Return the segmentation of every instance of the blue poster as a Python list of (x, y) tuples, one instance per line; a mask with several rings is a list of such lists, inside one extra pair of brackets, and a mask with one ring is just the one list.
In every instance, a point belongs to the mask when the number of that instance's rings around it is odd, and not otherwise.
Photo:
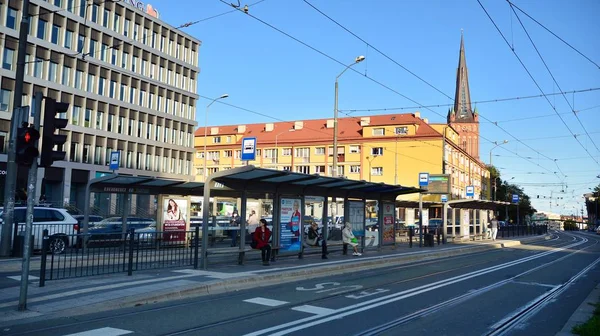
[(300, 232), (301, 228), (301, 213), (300, 209), (301, 203), (301, 199), (294, 199), (282, 198), (280, 206), (280, 252), (299, 252), (301, 249), (301, 236)]

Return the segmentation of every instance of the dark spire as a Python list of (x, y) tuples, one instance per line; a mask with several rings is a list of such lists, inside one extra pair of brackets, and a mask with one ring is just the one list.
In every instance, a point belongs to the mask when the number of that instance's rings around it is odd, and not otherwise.
[(463, 34), (461, 29), (461, 38), (459, 58), (457, 73), (455, 99), (454, 105), (455, 121), (458, 122), (473, 122), (475, 118), (471, 106), (470, 92), (468, 78), (468, 71), (466, 63)]

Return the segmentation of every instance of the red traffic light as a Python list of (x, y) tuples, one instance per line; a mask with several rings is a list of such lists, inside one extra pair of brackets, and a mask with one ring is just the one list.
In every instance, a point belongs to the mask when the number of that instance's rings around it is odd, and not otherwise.
[(40, 137), (40, 133), (35, 128), (31, 127), (20, 127), (17, 132), (16, 153), (16, 162), (22, 165), (31, 166), (34, 160), (39, 156), (39, 152), (36, 143)]

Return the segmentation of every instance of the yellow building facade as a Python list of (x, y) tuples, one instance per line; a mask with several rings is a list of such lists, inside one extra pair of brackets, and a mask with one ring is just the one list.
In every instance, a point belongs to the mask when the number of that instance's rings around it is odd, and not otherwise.
[[(433, 174), (449, 174), (451, 178), (451, 193), (449, 199), (465, 198), (466, 186), (474, 186), (476, 198), (485, 198), (488, 173), (485, 165), (458, 145), (459, 133), (452, 126), (445, 124), (431, 124), (418, 113), (412, 113), (340, 118), (338, 122), (338, 177), (409, 186), (418, 186), (418, 175), (422, 172)], [(328, 176), (333, 176), (333, 119), (319, 119), (289, 122), (218, 126), (198, 129), (195, 134), (195, 147), (196, 151), (194, 163), (197, 181), (203, 181), (207, 175), (247, 164), (240, 160), (242, 139), (246, 137), (257, 137), (257, 159), (248, 163), (259, 167)], [(430, 195), (423, 198), (429, 201), (440, 201), (440, 195)], [(406, 195), (402, 199), (415, 200), (419, 195)]]

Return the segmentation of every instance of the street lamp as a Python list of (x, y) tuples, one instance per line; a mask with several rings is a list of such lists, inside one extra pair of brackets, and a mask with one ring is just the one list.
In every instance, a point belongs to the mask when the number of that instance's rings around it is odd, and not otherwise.
[(214, 99), (207, 105), (205, 114), (204, 135), (204, 181), (205, 183), (208, 175), (207, 164), (207, 137), (208, 119), (208, 115), (210, 106), (216, 101), (220, 99), (224, 99), (229, 97), (229, 95), (228, 94), (224, 94)]
[(278, 156), (279, 158), (278, 151), (278, 136), (285, 133), (290, 132), (294, 132), (295, 130), (296, 129), (292, 128), (285, 131), (278, 133), (275, 137), (275, 147), (276, 153), (275, 151), (276, 159), (275, 157), (276, 161), (275, 163), (278, 164)]
[[(492, 163), (492, 151), (497, 147), (505, 144), (508, 143), (508, 140), (504, 140), (503, 142), (499, 143), (496, 141), (492, 142), (496, 145), (490, 149), (490, 158), (489, 163), (490, 167), (493, 166)], [(497, 186), (495, 179), (494, 181), (494, 194), (492, 198), (495, 202), (496, 198), (496, 194)], [(491, 192), (491, 174), (488, 183), (489, 183), (488, 190), (490, 190), (490, 194)]]
[(355, 62), (351, 64), (346, 67), (336, 78), (335, 85), (335, 89), (334, 112), (334, 128), (333, 133), (334, 131), (333, 148), (333, 167), (332, 176), (335, 177), (337, 176), (337, 159), (338, 161), (337, 154), (338, 156), (337, 150), (338, 116), (338, 80), (340, 76), (352, 66), (365, 60), (365, 56), (360, 56), (356, 57)]
[(372, 161), (377, 157), (375, 156), (371, 156), (373, 157), (367, 156), (366, 157), (366, 158), (369, 164), (369, 171), (368, 169), (369, 175), (369, 182), (371, 182), (371, 178), (372, 174), (371, 167)]

